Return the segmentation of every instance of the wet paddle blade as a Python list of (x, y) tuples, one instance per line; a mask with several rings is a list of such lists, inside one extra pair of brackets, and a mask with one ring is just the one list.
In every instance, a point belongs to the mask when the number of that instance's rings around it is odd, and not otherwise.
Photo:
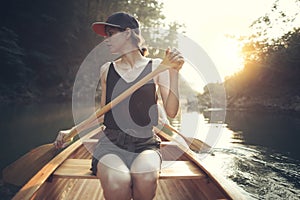
[(54, 157), (57, 151), (53, 144), (45, 144), (34, 149), (27, 153), (17, 160), (12, 163), (8, 166), (2, 171), (3, 177), (4, 182), (18, 186), (22, 186), (23, 185), (34, 175), (47, 163)]
[(211, 146), (204, 142), (196, 138), (194, 138), (186, 137), (174, 128), (171, 126), (167, 124), (164, 124), (164, 127), (167, 129), (176, 133), (183, 138), (188, 145), (191, 150), (197, 153), (204, 152), (206, 152), (210, 150), (211, 148)]

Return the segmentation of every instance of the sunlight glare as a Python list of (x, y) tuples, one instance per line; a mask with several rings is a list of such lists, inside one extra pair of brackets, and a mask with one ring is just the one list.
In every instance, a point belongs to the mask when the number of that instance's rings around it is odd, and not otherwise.
[[(264, 0), (266, 1), (254, 0), (243, 1), (235, 0), (222, 1), (214, 0), (211, 1), (199, 0), (173, 1), (169, 0), (160, 0), (164, 3), (164, 7), (163, 11), (166, 17), (166, 22), (177, 22), (185, 25), (184, 31), (186, 35), (197, 42), (208, 54), (212, 59), (218, 69), (222, 79), (235, 73), (242, 68), (241, 58), (238, 55), (236, 42), (232, 41), (225, 37), (225, 34), (228, 34), (228, 29), (234, 35), (243, 35), (249, 33), (249, 27), (257, 18), (262, 16), (266, 13), (273, 3), (273, 0)], [(177, 14), (179, 10), (181, 14)]]
[(189, 85), (191, 88), (197, 92), (202, 93), (203, 91), (203, 89), (206, 84), (203, 80), (201, 76), (194, 68), (191, 64), (186, 61), (181, 70), (180, 69), (180, 73), (184, 79)]
[(214, 61), (219, 71), (223, 76), (223, 78), (239, 71), (242, 70), (243, 66), (244, 66), (243, 59), (240, 52), (239, 51), (239, 46), (238, 41), (235, 40), (227, 37), (223, 35), (217, 38), (212, 46), (213, 51), (216, 52), (211, 56)]

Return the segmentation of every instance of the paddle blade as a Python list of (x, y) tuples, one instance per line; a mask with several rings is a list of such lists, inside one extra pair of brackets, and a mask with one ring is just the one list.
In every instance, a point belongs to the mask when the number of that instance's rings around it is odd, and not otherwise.
[(45, 144), (34, 149), (27, 153), (17, 160), (12, 163), (8, 166), (2, 171), (3, 177), (4, 182), (12, 184), (17, 186), (21, 186), (23, 185), (32, 177), (47, 163), (54, 157), (57, 151), (53, 144)]

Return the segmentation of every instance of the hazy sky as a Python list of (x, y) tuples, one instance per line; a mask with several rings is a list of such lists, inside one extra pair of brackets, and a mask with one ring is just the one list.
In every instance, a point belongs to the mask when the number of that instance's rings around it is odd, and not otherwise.
[(176, 21), (180, 23), (184, 23), (186, 26), (186, 35), (202, 47), (208, 54), (215, 64), (222, 78), (232, 74), (242, 68), (241, 60), (237, 55), (237, 43), (226, 38), (224, 34), (235, 34), (239, 35), (247, 33), (252, 22), (269, 11), (274, 1), (275, 0), (195, 0), (163, 0), (164, 4), (164, 13), (167, 18), (166, 21)]

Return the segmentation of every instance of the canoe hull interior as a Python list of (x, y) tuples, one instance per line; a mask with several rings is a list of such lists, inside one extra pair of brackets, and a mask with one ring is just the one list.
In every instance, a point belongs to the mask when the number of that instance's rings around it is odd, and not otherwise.
[[(172, 161), (180, 163), (176, 161), (187, 161), (182, 163), (188, 163), (188, 165), (183, 165), (183, 169), (188, 168), (179, 175), (175, 175), (177, 170), (170, 170), (173, 174), (168, 177), (168, 170), (164, 176), (165, 178), (159, 178), (157, 192), (155, 199), (161, 200), (168, 199), (176, 200), (211, 199), (245, 199), (235, 187), (227, 183), (222, 177), (218, 177), (205, 168), (197, 158), (194, 153), (187, 149), (177, 142), (164, 132), (161, 131), (157, 133), (163, 140), (161, 151), (164, 161)], [(96, 144), (95, 136), (100, 132), (96, 130), (93, 131), (71, 145), (59, 154), (40, 170), (31, 180), (27, 182), (15, 196), (13, 200), (29, 199), (42, 200), (54, 199), (75, 200), (75, 199), (82, 200), (104, 199), (103, 195), (103, 191), (99, 180), (95, 178), (78, 178), (75, 176), (60, 176), (55, 173), (71, 160), (78, 159), (91, 159), (91, 154), (89, 150), (93, 149)], [(197, 178), (186, 175), (185, 171), (194, 172), (196, 168)], [(84, 144), (84, 140), (88, 141), (88, 145)], [(41, 177), (46, 177), (46, 179), (41, 180)], [(45, 172), (43, 169), (47, 169)]]
[[(201, 179), (160, 179), (158, 183), (157, 193), (155, 199), (164, 200), (162, 199), (182, 200), (191, 199), (189, 200), (210, 199), (224, 199), (225, 195), (220, 191), (212, 181), (208, 177)], [(87, 199), (91, 200), (96, 199), (94, 200), (104, 199), (103, 195), (103, 191), (99, 180), (95, 179), (81, 179), (57, 178), (55, 177), (46, 182), (36, 194), (34, 199), (67, 199), (72, 200), (76, 199), (80, 200)], [(172, 160), (175, 158), (178, 160), (189, 160), (176, 145), (170, 145), (162, 147), (163, 160)], [(81, 147), (74, 152), (70, 158), (75, 159), (83, 158), (88, 159), (92, 157), (85, 147)], [(179, 154), (181, 156), (178, 158)]]

